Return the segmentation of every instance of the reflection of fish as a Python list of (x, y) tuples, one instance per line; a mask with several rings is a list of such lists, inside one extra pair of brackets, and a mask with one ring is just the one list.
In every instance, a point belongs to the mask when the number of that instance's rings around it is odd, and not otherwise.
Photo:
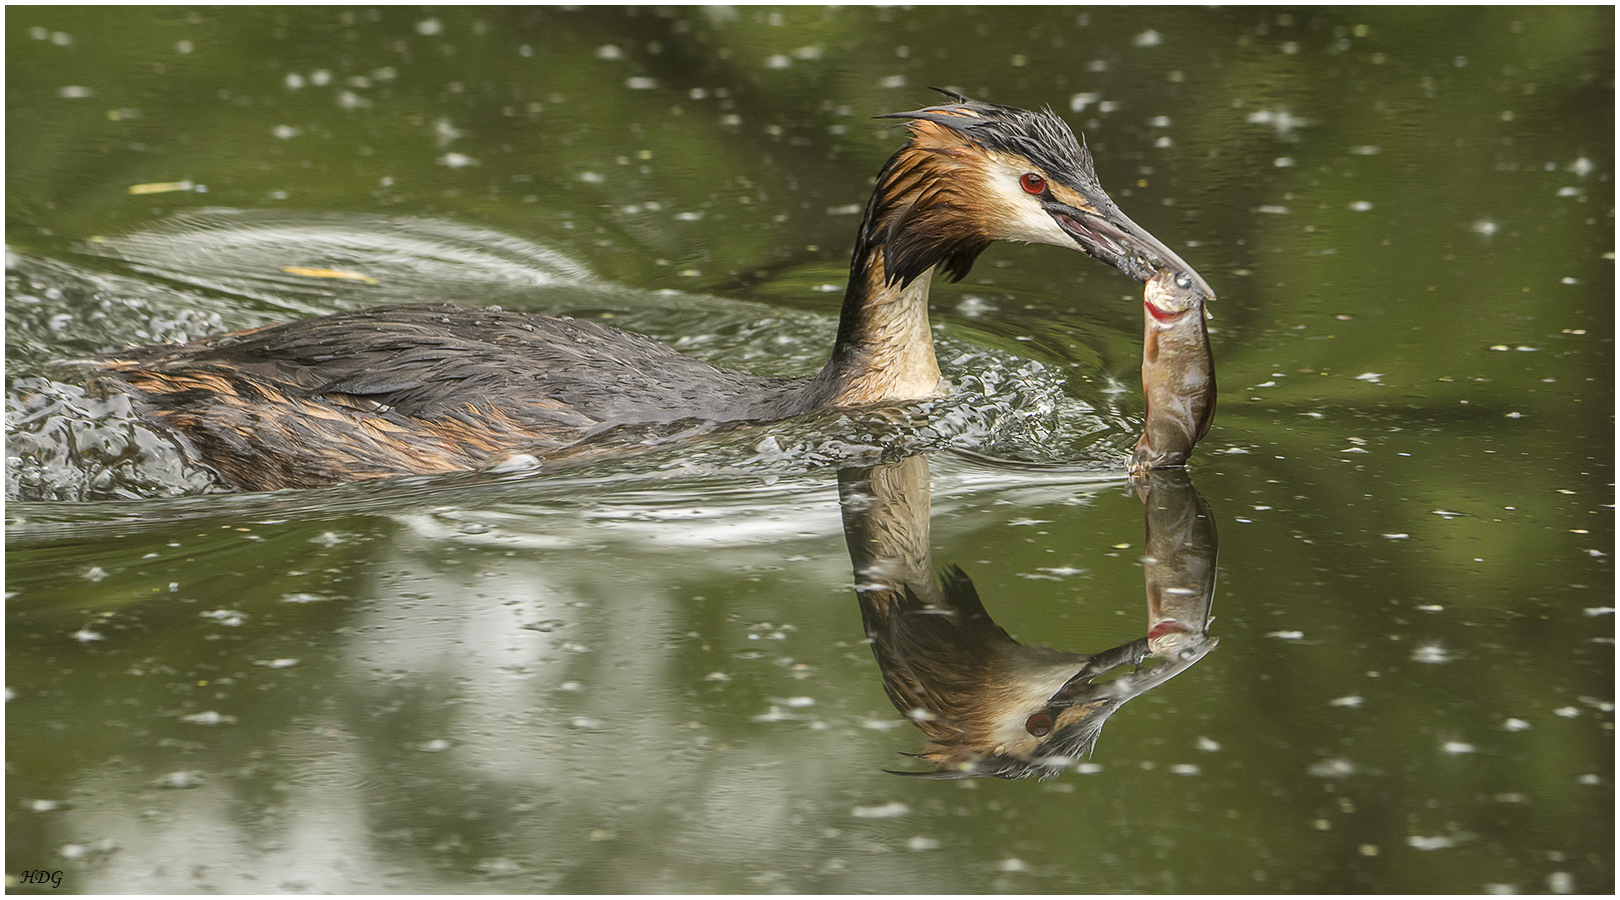
[(1213, 588), (1214, 530), (1206, 508), (1184, 473), (1153, 473), (1137, 482), (1147, 507), (1148, 551), (1157, 557), (1147, 565), (1150, 634), (1094, 655), (1020, 644), (992, 620), (967, 575), (952, 565), (935, 581), (928, 545), (929, 486), (926, 456), (864, 470), (847, 469), (839, 474), (846, 535), (855, 571), (863, 622), (891, 702), (924, 732), (928, 744), (915, 756), (938, 766), (930, 771), (896, 773), (925, 778), (1054, 776), (1089, 754), (1109, 716), (1127, 701), (1167, 681), (1201, 659), (1218, 643), (1204, 631)]
[(1146, 544), (1143, 563), (1149, 618), (1148, 644), (1151, 655), (1171, 661), (1192, 652), (1202, 657), (1218, 640), (1206, 634), (1216, 582), (1217, 532), (1210, 509), (1184, 470), (1147, 472), (1137, 480), (1137, 491), (1145, 506)]
[(1133, 475), (1157, 467), (1181, 466), (1187, 461), (1195, 444), (1207, 433), (1213, 418), (1216, 399), (1216, 383), (1203, 306), (1207, 298), (1195, 280), (1164, 270), (1146, 283), (1144, 306), (1144, 334), (1142, 376), (1145, 399), (1145, 426), (1129, 465)]

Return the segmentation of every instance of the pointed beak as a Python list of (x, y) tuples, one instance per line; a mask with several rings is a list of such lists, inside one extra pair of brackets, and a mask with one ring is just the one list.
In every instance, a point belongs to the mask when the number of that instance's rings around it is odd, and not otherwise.
[(1205, 280), (1178, 255), (1110, 204), (1105, 216), (1060, 204), (1053, 204), (1048, 210), (1056, 222), (1090, 255), (1118, 269), (1139, 282), (1145, 283), (1164, 269), (1187, 276), (1206, 299), (1215, 299), (1215, 293)]

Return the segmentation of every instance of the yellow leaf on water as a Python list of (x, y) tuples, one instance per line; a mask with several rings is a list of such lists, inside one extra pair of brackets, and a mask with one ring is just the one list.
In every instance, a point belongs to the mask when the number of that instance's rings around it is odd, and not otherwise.
[(378, 279), (359, 273), (333, 269), (290, 266), (285, 266), (282, 271), (292, 274), (310, 277), (339, 279), (357, 281), (374, 285), (379, 283)]
[(138, 195), (180, 191), (191, 191), (194, 187), (193, 182), (188, 181), (150, 183), (131, 185), (127, 190), (132, 195)]

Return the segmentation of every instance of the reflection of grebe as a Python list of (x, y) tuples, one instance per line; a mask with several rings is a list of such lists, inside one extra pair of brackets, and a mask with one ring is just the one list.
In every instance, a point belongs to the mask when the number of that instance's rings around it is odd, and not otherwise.
[(1125, 702), (1161, 684), (1200, 660), (1219, 642), (1206, 632), (1214, 589), (1216, 538), (1210, 511), (1183, 471), (1150, 472), (1137, 483), (1146, 509), (1147, 550), (1144, 563), (1149, 616), (1147, 636), (1098, 654), (1080, 654), (1020, 644), (990, 618), (969, 578), (952, 566), (936, 582), (928, 546), (929, 483), (926, 457), (917, 456), (889, 465), (840, 473), (846, 537), (853, 562), (863, 623), (892, 703), (924, 732), (928, 743), (917, 757), (937, 765), (933, 770), (897, 774), (929, 778), (1054, 776), (1089, 754), (1108, 718)]
[(909, 119), (910, 139), (882, 168), (858, 234), (835, 345), (824, 369), (806, 378), (768, 378), (717, 368), (641, 336), (585, 321), (476, 308), (404, 307), (343, 314), (212, 337), (185, 345), (136, 348), (111, 355), (100, 363), (132, 391), (142, 412), (173, 434), (187, 454), (242, 490), (312, 487), (368, 478), (472, 469), (515, 453), (552, 455), (619, 425), (698, 421), (777, 420), (817, 409), (928, 397), (940, 391), (940, 378), (928, 325), (927, 294), (934, 267), (959, 280), (993, 240), (1041, 242), (1084, 251), (1142, 282), (1164, 268), (1201, 281), (1176, 255), (1125, 217), (1098, 184), (1090, 156), (1056, 115), (982, 103), (951, 94), (947, 104), (889, 117)]

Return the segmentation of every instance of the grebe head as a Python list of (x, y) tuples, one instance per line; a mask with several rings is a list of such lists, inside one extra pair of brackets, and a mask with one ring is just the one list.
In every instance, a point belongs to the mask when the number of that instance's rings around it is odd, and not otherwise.
[(1063, 120), (1049, 110), (1035, 112), (980, 102), (944, 90), (948, 103), (910, 112), (887, 114), (878, 118), (905, 118), (913, 138), (887, 166), (868, 214), (884, 227), (885, 261), (889, 281), (908, 282), (939, 262), (955, 280), (965, 275), (979, 252), (996, 240), (1051, 244), (1082, 251), (1145, 283), (1162, 269), (1187, 276), (1211, 298), (1215, 293), (1185, 261), (1123, 214), (1100, 185), (1090, 155)]

